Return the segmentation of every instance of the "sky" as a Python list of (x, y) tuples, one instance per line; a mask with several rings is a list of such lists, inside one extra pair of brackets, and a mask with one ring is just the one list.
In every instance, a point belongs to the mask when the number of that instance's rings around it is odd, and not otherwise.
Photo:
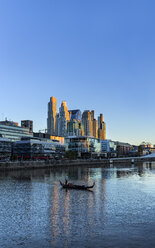
[(144, 141), (155, 144), (155, 47), (155, 17), (154, 13), (155, 5), (155, 0), (55, 0), (0, 0), (0, 120), (8, 119), (17, 122), (28, 119), (33, 120), (34, 124), (34, 131), (42, 130), (47, 128), (47, 105), (51, 96), (56, 96), (58, 108), (60, 107), (62, 100), (66, 100), (69, 109), (90, 110), (94, 109), (96, 118), (99, 114), (103, 113), (107, 128), (107, 138), (138, 145)]

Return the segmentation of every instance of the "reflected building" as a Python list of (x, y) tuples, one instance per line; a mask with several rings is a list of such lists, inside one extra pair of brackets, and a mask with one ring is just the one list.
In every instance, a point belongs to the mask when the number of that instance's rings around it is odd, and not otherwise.
[[(104, 233), (104, 227), (106, 215), (105, 207), (106, 197), (106, 180), (103, 181), (97, 180), (95, 186), (93, 190), (81, 192), (79, 191), (66, 190), (59, 188), (57, 183), (51, 190), (51, 244), (54, 246), (59, 245), (60, 240), (63, 247), (70, 247), (74, 246), (72, 241), (76, 242), (76, 245), (79, 239), (83, 247), (84, 240), (87, 240), (88, 234), (92, 235), (96, 235), (96, 230), (100, 230)], [(83, 174), (81, 174), (81, 168), (75, 171), (74, 178), (80, 179), (80, 183), (90, 183), (91, 178), (85, 177), (85, 172), (88, 176), (89, 169), (83, 168)], [(68, 172), (70, 176), (71, 174), (72, 168), (69, 168)], [(72, 177), (70, 177), (71, 182), (76, 183)], [(101, 168), (99, 172), (101, 176)], [(65, 177), (65, 170), (63, 175)], [(94, 227), (94, 222), (95, 224), (95, 230)], [(78, 224), (78, 229), (76, 228)], [(85, 232), (82, 231), (85, 230)]]

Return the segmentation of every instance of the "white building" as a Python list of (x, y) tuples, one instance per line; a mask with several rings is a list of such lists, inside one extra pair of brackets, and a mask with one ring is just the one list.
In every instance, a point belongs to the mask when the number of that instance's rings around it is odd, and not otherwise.
[(116, 145), (114, 141), (110, 140), (100, 140), (101, 146), (101, 152), (109, 154), (111, 156), (116, 156)]

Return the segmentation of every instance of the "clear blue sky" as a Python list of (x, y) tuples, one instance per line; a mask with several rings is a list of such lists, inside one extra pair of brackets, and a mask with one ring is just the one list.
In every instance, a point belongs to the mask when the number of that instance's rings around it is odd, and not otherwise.
[(96, 114), (103, 113), (107, 127), (107, 138), (137, 144), (143, 141), (148, 141), (155, 145), (155, 28), (155, 0), (146, 0), (51, 0), (0, 0), (0, 119), (6, 118), (19, 122), (23, 119), (33, 119), (35, 131), (46, 128), (47, 106), (50, 96), (56, 96), (59, 108), (62, 100), (66, 100), (69, 109), (94, 109)]

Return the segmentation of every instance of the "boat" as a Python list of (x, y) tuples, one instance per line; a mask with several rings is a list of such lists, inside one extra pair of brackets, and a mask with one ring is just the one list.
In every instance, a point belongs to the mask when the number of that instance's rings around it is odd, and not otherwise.
[(94, 181), (93, 185), (89, 186), (83, 185), (77, 185), (70, 183), (67, 184), (63, 183), (60, 181), (60, 185), (64, 188), (69, 189), (76, 189), (85, 190), (93, 188), (95, 184), (95, 183)]

